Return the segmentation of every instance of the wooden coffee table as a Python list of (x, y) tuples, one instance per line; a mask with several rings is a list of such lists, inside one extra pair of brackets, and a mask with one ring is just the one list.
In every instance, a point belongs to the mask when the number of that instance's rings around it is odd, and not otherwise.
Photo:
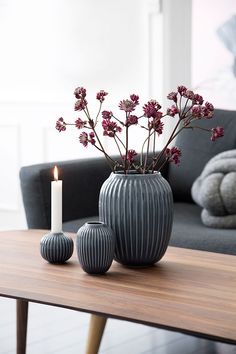
[(63, 265), (51, 265), (41, 258), (39, 251), (39, 241), (46, 231), (40, 230), (30, 230), (26, 231), (14, 231), (0, 232), (0, 296), (17, 299), (17, 354), (25, 354), (27, 325), (28, 302), (36, 302), (91, 313), (90, 330), (86, 354), (97, 354), (106, 319), (110, 317), (135, 322), (224, 342), (236, 344), (236, 257), (232, 256), (170, 247), (162, 260), (153, 267), (133, 269), (124, 267), (114, 262), (109, 272), (104, 275), (92, 276), (83, 272), (78, 263), (75, 252), (71, 260)]

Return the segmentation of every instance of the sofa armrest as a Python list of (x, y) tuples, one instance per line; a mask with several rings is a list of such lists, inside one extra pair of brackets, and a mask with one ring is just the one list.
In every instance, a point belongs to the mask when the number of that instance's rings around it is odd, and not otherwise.
[[(104, 157), (94, 158), (56, 162), (45, 163), (29, 166), (25, 166), (20, 169), (20, 181), (23, 200), (27, 223), (29, 228), (35, 228), (50, 229), (51, 225), (51, 182), (53, 179), (53, 167), (57, 165), (60, 173), (59, 178), (63, 180), (63, 222), (85, 218), (92, 216), (98, 215), (98, 202), (100, 189), (102, 184), (108, 177), (111, 172), (109, 167)], [(165, 177), (168, 173), (166, 168), (161, 172)]]
[(46, 163), (22, 167), (20, 170), (20, 182), (23, 201), (27, 223), (29, 228), (37, 228), (50, 229), (51, 211), (51, 182), (53, 179), (53, 167), (57, 165), (60, 172), (59, 178), (63, 180), (63, 222), (91, 216), (98, 214), (98, 200), (100, 188), (105, 179), (109, 176), (110, 171), (104, 158), (93, 158), (86, 159)]

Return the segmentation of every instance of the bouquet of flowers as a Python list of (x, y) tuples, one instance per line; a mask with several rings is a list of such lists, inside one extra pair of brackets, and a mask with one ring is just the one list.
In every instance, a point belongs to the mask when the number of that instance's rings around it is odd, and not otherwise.
[[(126, 174), (133, 170), (140, 174), (153, 173), (160, 170), (167, 161), (180, 164), (181, 150), (176, 146), (171, 146), (172, 142), (181, 131), (185, 129), (196, 129), (209, 132), (212, 142), (224, 135), (224, 131), (222, 127), (217, 126), (210, 129), (204, 128), (198, 124), (200, 120), (207, 119), (212, 119), (214, 112), (214, 108), (212, 104), (204, 101), (202, 96), (188, 89), (184, 86), (179, 86), (176, 91), (168, 94), (167, 97), (172, 103), (165, 113), (161, 111), (161, 105), (155, 100), (150, 100), (143, 105), (141, 113), (137, 114), (136, 111), (139, 104), (139, 96), (135, 94), (131, 94), (129, 98), (121, 100), (118, 106), (123, 113), (123, 118), (118, 117), (110, 110), (102, 110), (105, 98), (109, 94), (102, 89), (96, 94), (96, 98), (99, 102), (99, 106), (98, 111), (95, 117), (91, 116), (88, 106), (86, 89), (82, 87), (76, 88), (74, 92), (76, 100), (74, 108), (75, 111), (83, 112), (84, 117), (80, 116), (72, 123), (66, 122), (61, 116), (56, 123), (56, 129), (60, 132), (64, 131), (71, 125), (81, 131), (79, 135), (79, 142), (85, 147), (92, 145), (104, 155), (113, 172), (118, 171), (122, 171)], [(164, 120), (169, 118), (172, 119), (177, 118), (176, 123), (165, 145), (161, 151), (157, 151), (157, 141), (159, 136), (163, 134), (164, 128)], [(120, 157), (119, 160), (115, 159), (107, 153), (104, 147), (103, 140), (99, 134), (98, 130), (99, 124), (102, 129), (102, 135), (114, 140)], [(133, 149), (130, 143), (130, 136), (133, 126), (139, 126), (143, 131), (143, 141), (138, 152)]]

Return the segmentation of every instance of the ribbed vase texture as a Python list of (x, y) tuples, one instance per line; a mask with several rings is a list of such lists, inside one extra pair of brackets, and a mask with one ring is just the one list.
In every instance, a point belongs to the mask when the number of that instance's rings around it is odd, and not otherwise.
[(78, 231), (76, 241), (76, 245), (78, 258), (82, 268), (86, 272), (90, 274), (102, 274), (108, 271), (112, 263), (114, 257), (115, 243), (115, 236), (113, 231), (108, 226), (103, 223), (95, 222), (94, 223), (90, 222), (83, 225)]
[(72, 255), (73, 254), (74, 244), (72, 239), (61, 232), (62, 233), (51, 233), (47, 234), (41, 239), (40, 246), (40, 252), (42, 257), (46, 260), (51, 263), (63, 263), (67, 261)]
[(111, 227), (114, 232), (116, 237), (115, 260), (125, 265), (136, 266), (142, 266), (154, 264), (162, 258), (166, 251), (171, 234), (173, 219), (173, 198), (171, 189), (169, 183), (164, 179), (160, 173), (150, 174), (126, 174), (112, 173), (102, 186), (99, 198), (99, 219)]

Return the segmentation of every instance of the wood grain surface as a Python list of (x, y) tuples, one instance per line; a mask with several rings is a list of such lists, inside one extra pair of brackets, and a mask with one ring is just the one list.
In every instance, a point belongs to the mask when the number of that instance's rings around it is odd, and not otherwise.
[(0, 295), (73, 309), (141, 323), (204, 337), (215, 340), (236, 344), (236, 257), (220, 254), (176, 248), (169, 247), (167, 252), (161, 261), (154, 266), (146, 268), (135, 269), (124, 267), (115, 262), (105, 275), (92, 276), (84, 273), (79, 264), (75, 253), (69, 262), (63, 265), (53, 265), (48, 263), (40, 257), (39, 244), (41, 237), (45, 234), (45, 230), (29, 230), (25, 231), (12, 231), (0, 232)]

